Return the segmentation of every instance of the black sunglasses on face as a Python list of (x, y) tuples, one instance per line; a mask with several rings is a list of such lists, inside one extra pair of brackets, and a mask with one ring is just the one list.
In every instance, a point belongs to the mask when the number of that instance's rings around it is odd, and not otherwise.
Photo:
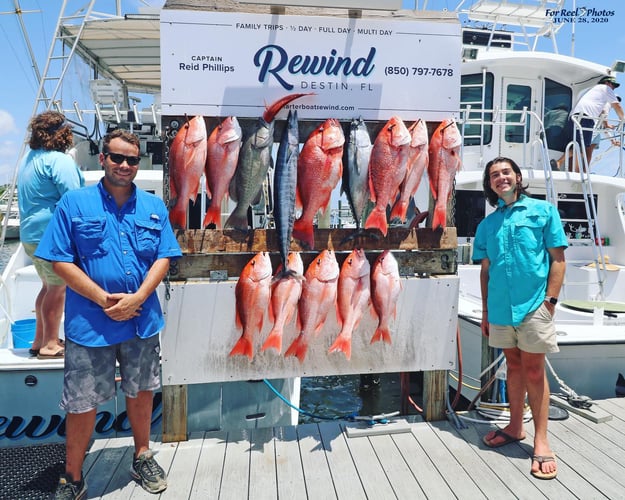
[(137, 156), (128, 156), (121, 154), (117, 153), (105, 152), (104, 155), (105, 157), (109, 157), (112, 162), (116, 164), (121, 164), (125, 161), (130, 166), (136, 166), (140, 163), (141, 157)]

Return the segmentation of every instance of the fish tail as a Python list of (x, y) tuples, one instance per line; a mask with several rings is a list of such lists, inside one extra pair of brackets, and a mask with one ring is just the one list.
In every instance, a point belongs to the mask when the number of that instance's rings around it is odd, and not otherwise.
[(286, 96), (276, 101), (270, 106), (266, 109), (263, 115), (263, 119), (268, 123), (274, 120), (274, 119), (277, 114), (285, 105), (294, 100), (307, 95), (314, 95), (314, 93), (294, 93)]
[(264, 351), (268, 349), (272, 348), (276, 350), (279, 355), (282, 349), (282, 330), (272, 329), (269, 335), (261, 348), (261, 351)]
[(385, 326), (379, 326), (376, 330), (374, 334), (371, 339), (370, 344), (372, 344), (378, 341), (382, 341), (386, 343), (391, 344), (391, 337), (389, 328)]
[(292, 234), (293, 238), (297, 239), (301, 241), (307, 245), (309, 249), (314, 248), (314, 233), (313, 229), (312, 224), (308, 223), (301, 218), (295, 221), (293, 227)]
[(308, 345), (301, 333), (292, 343), (283, 356), (295, 356), (299, 359), (300, 363), (303, 363), (307, 353)]
[(400, 199), (394, 205), (391, 211), (390, 216), (390, 220), (399, 219), (404, 224), (406, 220), (407, 211), (408, 207), (408, 203)]
[(214, 223), (218, 229), (221, 229), (221, 207), (216, 204), (215, 205), (211, 204), (211, 206), (207, 210), (204, 219), (203, 223), (203, 227), (205, 227), (212, 223)]
[(237, 229), (244, 230), (242, 231), (247, 231), (248, 227), (247, 210), (241, 214), (235, 206), (235, 209), (230, 215), (225, 224), (225, 227), (231, 227)]
[(242, 336), (237, 342), (231, 351), (229, 356), (240, 355), (246, 355), (251, 360), (253, 357), (253, 345), (246, 337)]
[(351, 338), (346, 337), (341, 335), (339, 335), (332, 345), (331, 345), (327, 353), (338, 352), (343, 352), (347, 360), (351, 360)]
[(365, 223), (365, 229), (376, 228), (380, 230), (385, 237), (387, 234), (388, 228), (385, 211), (380, 208), (377, 204), (376, 206), (369, 215)]
[(447, 215), (446, 206), (437, 204), (435, 208), (432, 220), (432, 228), (435, 229), (439, 227), (446, 227), (446, 221)]
[(175, 206), (170, 210), (169, 216), (171, 224), (173, 228), (179, 228), (186, 229), (187, 216), (186, 209), (186, 202), (184, 203), (177, 202)]

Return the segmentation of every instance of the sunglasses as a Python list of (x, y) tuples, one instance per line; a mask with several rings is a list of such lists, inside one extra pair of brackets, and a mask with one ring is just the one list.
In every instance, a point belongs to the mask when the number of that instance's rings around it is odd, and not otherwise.
[(117, 153), (105, 152), (104, 155), (105, 157), (109, 157), (112, 162), (116, 164), (121, 164), (125, 161), (130, 166), (136, 166), (140, 163), (141, 157), (137, 156), (128, 156), (121, 154)]

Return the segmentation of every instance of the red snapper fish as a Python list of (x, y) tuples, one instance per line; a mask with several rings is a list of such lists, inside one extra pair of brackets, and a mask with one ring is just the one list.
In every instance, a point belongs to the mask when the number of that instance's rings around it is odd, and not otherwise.
[(382, 341), (391, 344), (390, 325), (391, 321), (396, 315), (397, 302), (401, 289), (401, 283), (397, 261), (389, 250), (385, 250), (376, 260), (373, 266), (371, 284), (372, 302), (374, 310), (378, 318), (378, 326), (370, 342)]
[(411, 140), (409, 146), (406, 151), (407, 158), (406, 175), (400, 187), (400, 196), (393, 206), (390, 216), (390, 220), (399, 219), (402, 223), (406, 222), (407, 211), (411, 199), (417, 191), (428, 164), (428, 134), (426, 122), (420, 118), (408, 129), (411, 136)]
[(254, 337), (262, 330), (265, 312), (269, 306), (272, 271), (271, 261), (268, 252), (258, 252), (245, 266), (235, 287), (236, 309), (236, 326), (244, 331), (228, 356), (245, 355), (251, 360), (253, 356)]
[(345, 138), (339, 122), (335, 119), (328, 119), (311, 133), (307, 139), (299, 155), (297, 173), (296, 207), (302, 209), (301, 215), (295, 222), (293, 228), (293, 237), (300, 240), (310, 248), (314, 248), (313, 220), (319, 209), (326, 210), (330, 202), (331, 194), (341, 178), (343, 168), (342, 163), (343, 149)]
[(369, 183), (371, 195), (371, 200), (376, 204), (365, 223), (365, 229), (378, 228), (385, 237), (388, 231), (386, 212), (387, 206), (396, 200), (401, 182), (405, 179), (407, 162), (406, 150), (411, 140), (410, 133), (400, 117), (394, 116), (386, 123), (377, 136), (371, 152), (369, 167)]
[(221, 202), (227, 195), (230, 182), (235, 173), (242, 139), (242, 130), (236, 117), (231, 116), (226, 118), (211, 132), (207, 142), (207, 155), (205, 167), (207, 194), (211, 201), (205, 215), (203, 223), (204, 227), (212, 223), (221, 230)]
[(262, 352), (273, 347), (280, 354), (282, 350), (282, 345), (283, 331), (286, 325), (290, 323), (295, 314), (302, 291), (303, 274), (304, 272), (302, 259), (299, 252), (289, 252), (286, 263), (289, 270), (294, 272), (290, 274), (283, 273), (282, 265), (277, 269), (271, 288), (271, 299), (269, 309), (269, 318), (273, 322), (273, 326), (268, 336), (261, 349)]
[(328, 314), (336, 305), (337, 288), (339, 273), (339, 267), (335, 257), (334, 251), (325, 249), (311, 263), (306, 271), (301, 297), (298, 306), (297, 325), (300, 333), (286, 351), (285, 356), (295, 355), (300, 362), (304, 362), (310, 341), (322, 330)]
[(436, 201), (431, 225), (433, 229), (446, 226), (447, 214), (447, 203), (451, 193), (456, 172), (460, 170), (461, 164), (459, 152), (463, 140), (454, 120), (448, 119), (442, 121), (433, 134), (429, 146), (429, 155), (428, 172), (432, 196)]
[(338, 284), (337, 313), (338, 321), (341, 328), (339, 335), (330, 347), (328, 352), (343, 352), (348, 361), (351, 357), (351, 348), (353, 331), (357, 328), (364, 312), (370, 304), (370, 266), (363, 249), (354, 249), (348, 256), (341, 267)]
[(176, 199), (174, 207), (170, 211), (169, 217), (173, 227), (186, 228), (188, 201), (195, 201), (198, 193), (200, 181), (205, 165), (207, 153), (207, 134), (205, 122), (203, 116), (196, 116), (183, 124), (172, 141), (170, 148), (169, 160), (170, 164), (170, 182), (171, 196)]

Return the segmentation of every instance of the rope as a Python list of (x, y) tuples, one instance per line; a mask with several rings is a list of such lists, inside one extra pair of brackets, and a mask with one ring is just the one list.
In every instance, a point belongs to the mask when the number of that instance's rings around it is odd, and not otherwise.
[(552, 394), (566, 400), (573, 407), (584, 409), (590, 409), (594, 403), (589, 396), (579, 395), (562, 380), (557, 374), (546, 356), (545, 358), (546, 366), (548, 367), (551, 373), (560, 386), (561, 393), (554, 393)]

